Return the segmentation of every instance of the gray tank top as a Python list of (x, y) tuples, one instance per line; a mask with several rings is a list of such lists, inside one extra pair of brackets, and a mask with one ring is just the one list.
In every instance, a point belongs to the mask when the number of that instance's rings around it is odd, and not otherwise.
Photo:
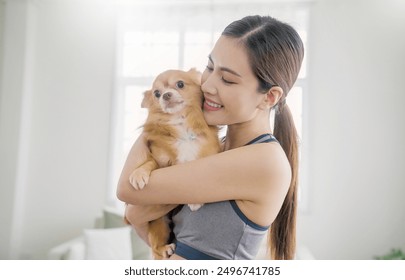
[[(231, 260), (243, 260), (254, 259), (259, 249), (259, 247), (269, 227), (256, 224), (247, 218), (239, 208), (236, 202), (234, 200), (203, 204), (201, 208), (196, 211), (191, 211), (187, 205), (184, 205), (178, 213), (172, 217), (174, 225), (173, 231), (176, 245), (175, 254), (190, 260), (218, 260), (222, 259)], [(277, 141), (272, 134), (262, 134), (245, 145)]]

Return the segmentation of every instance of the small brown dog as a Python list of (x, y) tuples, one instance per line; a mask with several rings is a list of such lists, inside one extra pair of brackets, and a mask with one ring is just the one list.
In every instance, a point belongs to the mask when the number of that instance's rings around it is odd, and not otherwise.
[[(130, 183), (137, 189), (142, 189), (148, 182), (150, 173), (155, 169), (193, 160), (219, 152), (220, 146), (217, 127), (207, 125), (202, 112), (203, 94), (201, 90), (201, 73), (192, 68), (187, 72), (176, 70), (169, 70), (162, 73), (154, 80), (152, 89), (145, 92), (142, 107), (148, 109), (148, 117), (143, 127), (143, 131), (146, 137), (150, 152), (147, 160), (130, 175)], [(149, 223), (149, 240), (155, 260), (167, 258), (173, 253), (175, 248), (174, 244), (168, 244), (170, 233), (169, 222), (166, 216)], [(194, 211), (200, 208), (203, 204), (190, 204), (189, 207)]]

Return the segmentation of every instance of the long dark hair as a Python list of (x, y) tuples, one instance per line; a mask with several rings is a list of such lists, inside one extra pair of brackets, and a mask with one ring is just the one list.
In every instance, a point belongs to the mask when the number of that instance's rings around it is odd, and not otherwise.
[(297, 185), (298, 171), (298, 137), (294, 122), (289, 108), (285, 101), (288, 94), (298, 76), (304, 54), (304, 49), (302, 41), (299, 35), (290, 25), (268, 16), (249, 16), (233, 22), (225, 28), (221, 35), (240, 39), (247, 51), (252, 69), (259, 82), (259, 92), (266, 92), (275, 85), (281, 87), (284, 93), (275, 107), (276, 112), (274, 130), (274, 135), (280, 143), (289, 161), (292, 173), (292, 177), (289, 189), (281, 208), (271, 227), (268, 242), (272, 259), (293, 259), (295, 254), (296, 242)]

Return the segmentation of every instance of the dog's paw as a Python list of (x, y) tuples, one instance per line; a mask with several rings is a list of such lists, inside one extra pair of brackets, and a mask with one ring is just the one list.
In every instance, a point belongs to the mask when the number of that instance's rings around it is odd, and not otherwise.
[(139, 168), (132, 172), (132, 173), (129, 178), (129, 181), (131, 184), (135, 189), (139, 190), (143, 189), (148, 182), (149, 181), (150, 173), (145, 170), (141, 168)]
[(174, 254), (176, 246), (174, 243), (172, 243), (164, 246), (165, 250), (165, 252), (164, 252), (166, 257), (168, 258), (172, 255)]
[(191, 210), (192, 211), (196, 211), (202, 207), (204, 205), (202, 204), (188, 204), (188, 205)]
[(162, 246), (160, 246), (154, 249), (153, 251), (154, 259), (157, 260), (164, 260), (168, 259), (174, 254), (176, 246), (174, 243), (173, 243)]

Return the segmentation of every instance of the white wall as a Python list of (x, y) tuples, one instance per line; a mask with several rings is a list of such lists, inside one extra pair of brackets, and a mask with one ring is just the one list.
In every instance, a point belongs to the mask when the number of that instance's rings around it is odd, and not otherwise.
[(308, 118), (309, 173), (309, 211), (299, 216), (299, 243), (307, 245), (318, 259), (368, 259), (387, 253), (393, 248), (405, 248), (405, 175), (404, 171), (405, 161), (405, 111), (403, 107), (405, 103), (405, 88), (404, 84), (405, 72), (405, 5), (404, 1), (328, 0), (320, 0), (313, 4), (312, 13), (309, 56), (309, 72), (310, 78)]
[(21, 1), (15, 1), (3, 6), (3, 17), (2, 21), (4, 24), (3, 34), (4, 42), (2, 45), (2, 63), (0, 91), (1, 95), (0, 104), (0, 158), (1, 162), (0, 167), (0, 201), (2, 208), (0, 216), (2, 225), (1, 230), (0, 249), (1, 257), (6, 258), (11, 255), (12, 247), (14, 244), (13, 240), (15, 223), (14, 217), (19, 211), (15, 211), (15, 200), (19, 183), (17, 179), (19, 171), (21, 165), (19, 160), (21, 132), (20, 125), (22, 123), (23, 101), (28, 92), (24, 86), (25, 76), (25, 63), (27, 59), (26, 47), (27, 31), (29, 9), (27, 5)]
[[(104, 204), (108, 172), (108, 159), (110, 120), (110, 105), (113, 88), (115, 48), (115, 14), (111, 1), (20, 0), (16, 1), (6, 1), (6, 38), (2, 98), (1, 117), (0, 135), (4, 154), (0, 160), (2, 172), (1, 186), (2, 224), (1, 258), (45, 258), (48, 249), (58, 243), (81, 233), (82, 229), (93, 226), (94, 218), (99, 215)], [(20, 76), (13, 77), (13, 72)]]

